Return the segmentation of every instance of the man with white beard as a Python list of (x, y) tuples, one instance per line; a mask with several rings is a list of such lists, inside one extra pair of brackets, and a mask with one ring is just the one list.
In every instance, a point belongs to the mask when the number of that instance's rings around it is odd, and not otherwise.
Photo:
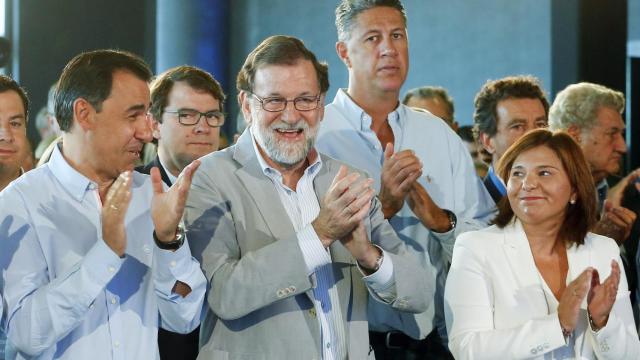
[(363, 359), (371, 356), (368, 339), (367, 304), (369, 291), (377, 301), (400, 311), (418, 312), (426, 310), (428, 301), (433, 295), (433, 286), (426, 282), (426, 273), (411, 255), (384, 218), (369, 178), (337, 161), (318, 153), (314, 148), (315, 137), (324, 112), (324, 100), (328, 86), (328, 70), (296, 37), (274, 36), (265, 40), (248, 56), (237, 78), (240, 103), (244, 117), (251, 124), (233, 147), (205, 156), (192, 184), (184, 218), (194, 255), (200, 259), (210, 286), (207, 317), (202, 326), (204, 344), (198, 359), (230, 358)]

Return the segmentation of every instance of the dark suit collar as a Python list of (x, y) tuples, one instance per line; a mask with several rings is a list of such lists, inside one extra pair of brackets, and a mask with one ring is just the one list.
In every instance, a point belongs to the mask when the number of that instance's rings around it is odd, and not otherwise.
[(501, 181), (496, 175), (492, 166), (490, 166), (487, 174), (483, 181), (484, 184), (491, 196), (495, 203), (498, 204), (501, 199), (506, 195), (506, 189), (504, 185)]

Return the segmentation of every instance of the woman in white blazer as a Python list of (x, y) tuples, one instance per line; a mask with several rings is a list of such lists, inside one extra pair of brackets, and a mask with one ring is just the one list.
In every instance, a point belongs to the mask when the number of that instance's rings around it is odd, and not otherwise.
[(552, 133), (547, 130), (536, 130), (522, 137), (503, 156), (499, 165), (499, 175), (507, 184), (507, 197), (498, 205), (499, 213), (492, 227), (463, 234), (457, 238), (445, 291), (445, 312), (451, 351), (456, 359), (640, 359), (640, 344), (634, 323), (626, 279), (621, 269), (619, 249), (612, 239), (587, 232), (596, 221), (596, 193), (588, 166), (578, 145), (565, 133)]

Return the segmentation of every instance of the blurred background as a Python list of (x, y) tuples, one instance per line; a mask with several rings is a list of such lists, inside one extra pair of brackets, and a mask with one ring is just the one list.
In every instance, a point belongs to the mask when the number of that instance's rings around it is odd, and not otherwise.
[[(228, 120), (223, 131), (230, 138), (236, 131), (237, 111), (235, 77), (247, 54), (266, 36), (284, 33), (301, 38), (318, 57), (329, 64), (331, 86), (327, 99), (330, 103), (338, 88), (347, 86), (347, 71), (335, 53), (336, 33), (334, 23), (334, 11), (338, 0), (35, 0), (0, 0), (0, 34), (6, 39), (0, 42), (0, 71), (13, 77), (27, 89), (32, 103), (28, 136), (34, 146), (40, 140), (34, 122), (35, 115), (46, 103), (48, 89), (57, 79), (65, 64), (79, 52), (101, 48), (116, 48), (130, 51), (143, 56), (157, 73), (180, 64), (191, 64), (208, 70), (222, 83), (227, 94)], [(640, 0), (404, 0), (407, 9), (410, 49), (410, 71), (401, 95), (411, 88), (426, 85), (444, 86), (455, 100), (456, 120), (462, 125), (472, 124), (473, 98), (485, 81), (515, 74), (530, 74), (540, 78), (551, 99), (568, 84), (580, 81), (591, 81), (622, 91), (627, 95), (627, 143), (630, 147), (626, 166), (636, 168), (640, 164)]]

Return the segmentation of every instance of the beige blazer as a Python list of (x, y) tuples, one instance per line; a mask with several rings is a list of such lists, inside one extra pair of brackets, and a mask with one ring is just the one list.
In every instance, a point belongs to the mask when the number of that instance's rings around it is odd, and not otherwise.
[[(456, 359), (553, 359), (552, 351), (566, 345), (555, 309), (549, 306), (543, 291), (543, 281), (535, 265), (528, 241), (519, 221), (515, 221), (503, 229), (493, 226), (483, 230), (465, 233), (458, 237), (454, 248), (453, 259), (445, 290), (445, 312), (449, 337), (449, 346)], [(574, 351), (578, 359), (640, 359), (640, 345), (633, 318), (626, 278), (623, 270), (618, 295), (606, 326), (595, 334), (589, 327), (585, 300), (583, 304), (579, 321), (575, 333)], [(622, 266), (617, 245), (612, 239), (589, 233), (585, 239), (585, 245), (570, 247), (567, 251), (569, 270), (567, 276), (568, 282), (578, 277), (583, 270), (590, 266), (598, 269), (601, 281), (610, 275), (610, 263), (613, 258)]]
[[(307, 274), (307, 270), (295, 231), (272, 183), (262, 172), (254, 151), (250, 131), (245, 131), (236, 146), (205, 156), (193, 180), (184, 217), (192, 253), (200, 260), (209, 284), (207, 317), (202, 325), (200, 359), (319, 359), (321, 355), (321, 336), (318, 321), (311, 301), (313, 281)], [(428, 284), (426, 272), (410, 254), (382, 215), (378, 201), (374, 199), (374, 206), (365, 222), (371, 239), (389, 253), (394, 267), (396, 296), (388, 305), (401, 311), (424, 312), (433, 300), (434, 284)], [(337, 241), (330, 247), (347, 341), (349, 359), (374, 358), (369, 349), (367, 314), (368, 291), (361, 274), (349, 252)], [(327, 191), (341, 163), (321, 154), (323, 166), (313, 183), (318, 199)]]

